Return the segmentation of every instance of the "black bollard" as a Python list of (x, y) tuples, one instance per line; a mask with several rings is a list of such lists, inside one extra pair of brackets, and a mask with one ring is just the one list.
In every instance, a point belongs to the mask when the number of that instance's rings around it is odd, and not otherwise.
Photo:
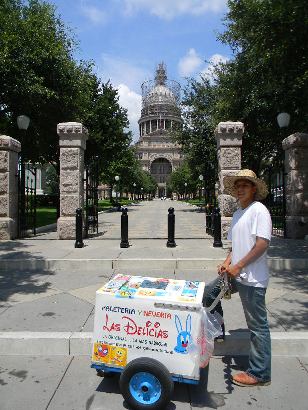
[(221, 234), (221, 219), (220, 210), (217, 206), (213, 211), (214, 215), (214, 238), (213, 247), (222, 247)]
[(123, 248), (127, 248), (129, 247), (128, 236), (128, 221), (127, 208), (122, 208), (121, 221), (121, 240), (120, 247)]
[(168, 236), (167, 247), (176, 247), (175, 238), (175, 221), (174, 208), (170, 207), (168, 210)]
[(76, 211), (76, 235), (75, 248), (83, 248), (84, 244), (83, 243), (83, 227), (82, 214), (82, 210), (81, 208), (77, 208)]

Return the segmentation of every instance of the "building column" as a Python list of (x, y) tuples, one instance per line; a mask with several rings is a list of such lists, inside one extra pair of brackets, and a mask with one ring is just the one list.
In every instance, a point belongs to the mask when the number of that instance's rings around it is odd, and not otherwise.
[(86, 148), (86, 141), (88, 137), (88, 131), (81, 123), (73, 122), (59, 123), (57, 127), (57, 132), (59, 136), (60, 154), (60, 216), (57, 223), (58, 239), (75, 239), (76, 211), (77, 208), (83, 208), (84, 192), (84, 151)]
[(242, 138), (244, 131), (244, 125), (240, 122), (220, 122), (215, 130), (215, 134), (217, 145), (218, 169), (219, 181), (218, 194), (218, 200), (221, 213), (221, 220), (222, 238), (226, 240), (233, 214), (237, 207), (236, 199), (229, 195), (223, 194), (224, 189), (223, 182), (223, 177), (230, 175), (235, 175), (241, 168), (241, 154)]
[(16, 238), (18, 234), (18, 154), (21, 150), (21, 146), (20, 142), (8, 136), (0, 135), (0, 240), (8, 240)]
[(295, 133), (284, 139), (282, 143), (283, 150), (285, 151), (285, 167), (286, 177), (285, 182), (286, 212), (286, 232), (287, 238), (298, 239), (303, 239), (308, 233), (308, 134), (304, 133)]

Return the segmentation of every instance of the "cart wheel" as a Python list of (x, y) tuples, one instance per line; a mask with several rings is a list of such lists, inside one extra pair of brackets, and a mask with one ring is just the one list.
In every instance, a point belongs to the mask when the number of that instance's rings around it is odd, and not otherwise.
[(154, 410), (165, 409), (171, 398), (173, 391), (173, 382), (170, 374), (167, 368), (162, 364), (156, 360), (143, 357), (131, 361), (125, 368), (120, 377), (120, 389), (125, 400), (133, 409), (140, 410)]

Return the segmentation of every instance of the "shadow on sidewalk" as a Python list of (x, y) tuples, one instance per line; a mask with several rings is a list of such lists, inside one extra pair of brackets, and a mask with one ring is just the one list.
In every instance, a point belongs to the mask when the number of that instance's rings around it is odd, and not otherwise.
[(51, 283), (45, 280), (44, 278), (54, 274), (54, 272), (45, 269), (33, 270), (23, 270), (22, 267), (11, 270), (4, 269), (3, 262), (1, 264), (1, 260), (13, 260), (24, 259), (36, 261), (45, 259), (41, 257), (33, 255), (33, 253), (27, 251), (26, 249), (29, 245), (15, 241), (9, 241), (0, 243), (0, 251), (6, 250), (12, 253), (0, 255), (0, 307), (2, 307), (4, 302), (9, 302), (12, 295), (17, 294), (33, 294), (44, 293), (51, 287)]
[[(179, 383), (174, 383), (174, 392), (171, 401), (165, 410), (174, 410), (177, 408), (176, 403), (190, 403), (192, 407), (201, 408), (207, 408), (216, 409), (225, 405), (225, 400), (223, 394), (207, 391), (209, 370), (210, 365), (204, 369), (201, 369), (200, 377), (200, 381), (198, 385), (190, 385)], [(119, 386), (119, 374), (115, 374), (111, 376), (103, 378), (96, 390), (98, 392), (102, 392), (116, 394), (121, 394)], [(123, 401), (123, 408), (130, 409), (127, 404)], [(91, 397), (87, 400), (91, 402)]]
[(275, 279), (275, 284), (282, 288), (285, 292), (282, 296), (269, 303), (267, 307), (269, 311), (276, 319), (278, 324), (287, 330), (298, 331), (308, 330), (308, 300), (307, 296), (308, 292), (308, 276), (306, 270), (293, 270), (291, 271), (271, 271), (271, 277)]

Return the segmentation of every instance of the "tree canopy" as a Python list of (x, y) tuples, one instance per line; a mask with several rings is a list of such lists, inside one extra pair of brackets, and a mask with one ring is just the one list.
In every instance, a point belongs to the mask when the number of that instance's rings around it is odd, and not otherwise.
[[(301, 0), (228, 0), (229, 9), (225, 17), (225, 31), (218, 37), (222, 42), (230, 46), (233, 52), (233, 58), (226, 63), (217, 65), (214, 71), (214, 78), (210, 81), (206, 78), (191, 80), (184, 99), (189, 119), (184, 130), (192, 143), (193, 151), (200, 152), (199, 147), (203, 146), (202, 158), (194, 155), (200, 169), (207, 158), (211, 163), (213, 159), (205, 150), (213, 151), (215, 144), (213, 139), (214, 129), (220, 121), (242, 121), (245, 126), (242, 161), (243, 165), (252, 169), (259, 173), (269, 160), (279, 160), (282, 155), (281, 142), (287, 133), (307, 131), (308, 91), (308, 5)], [(277, 113), (287, 111), (292, 116), (288, 130), (280, 130), (276, 121)]]
[[(116, 162), (125, 162), (130, 155), (131, 134), (125, 130), (128, 126), (127, 112), (120, 106), (118, 93), (109, 82), (103, 83), (93, 71), (93, 62), (77, 61), (73, 57), (78, 45), (74, 35), (57, 15), (55, 7), (47, 2), (36, 0), (23, 1), (19, 0), (2, 0), (0, 11), (0, 131), (22, 141), (22, 151), (24, 158), (33, 162), (49, 163), (58, 163), (59, 151), (59, 138), (56, 131), (57, 123), (71, 121), (82, 122), (89, 130), (86, 154), (87, 159), (95, 154), (99, 160), (100, 171), (102, 175), (112, 174), (112, 164)], [(30, 117), (30, 124), (27, 134), (23, 135), (17, 128), (16, 119), (21, 113)]]

